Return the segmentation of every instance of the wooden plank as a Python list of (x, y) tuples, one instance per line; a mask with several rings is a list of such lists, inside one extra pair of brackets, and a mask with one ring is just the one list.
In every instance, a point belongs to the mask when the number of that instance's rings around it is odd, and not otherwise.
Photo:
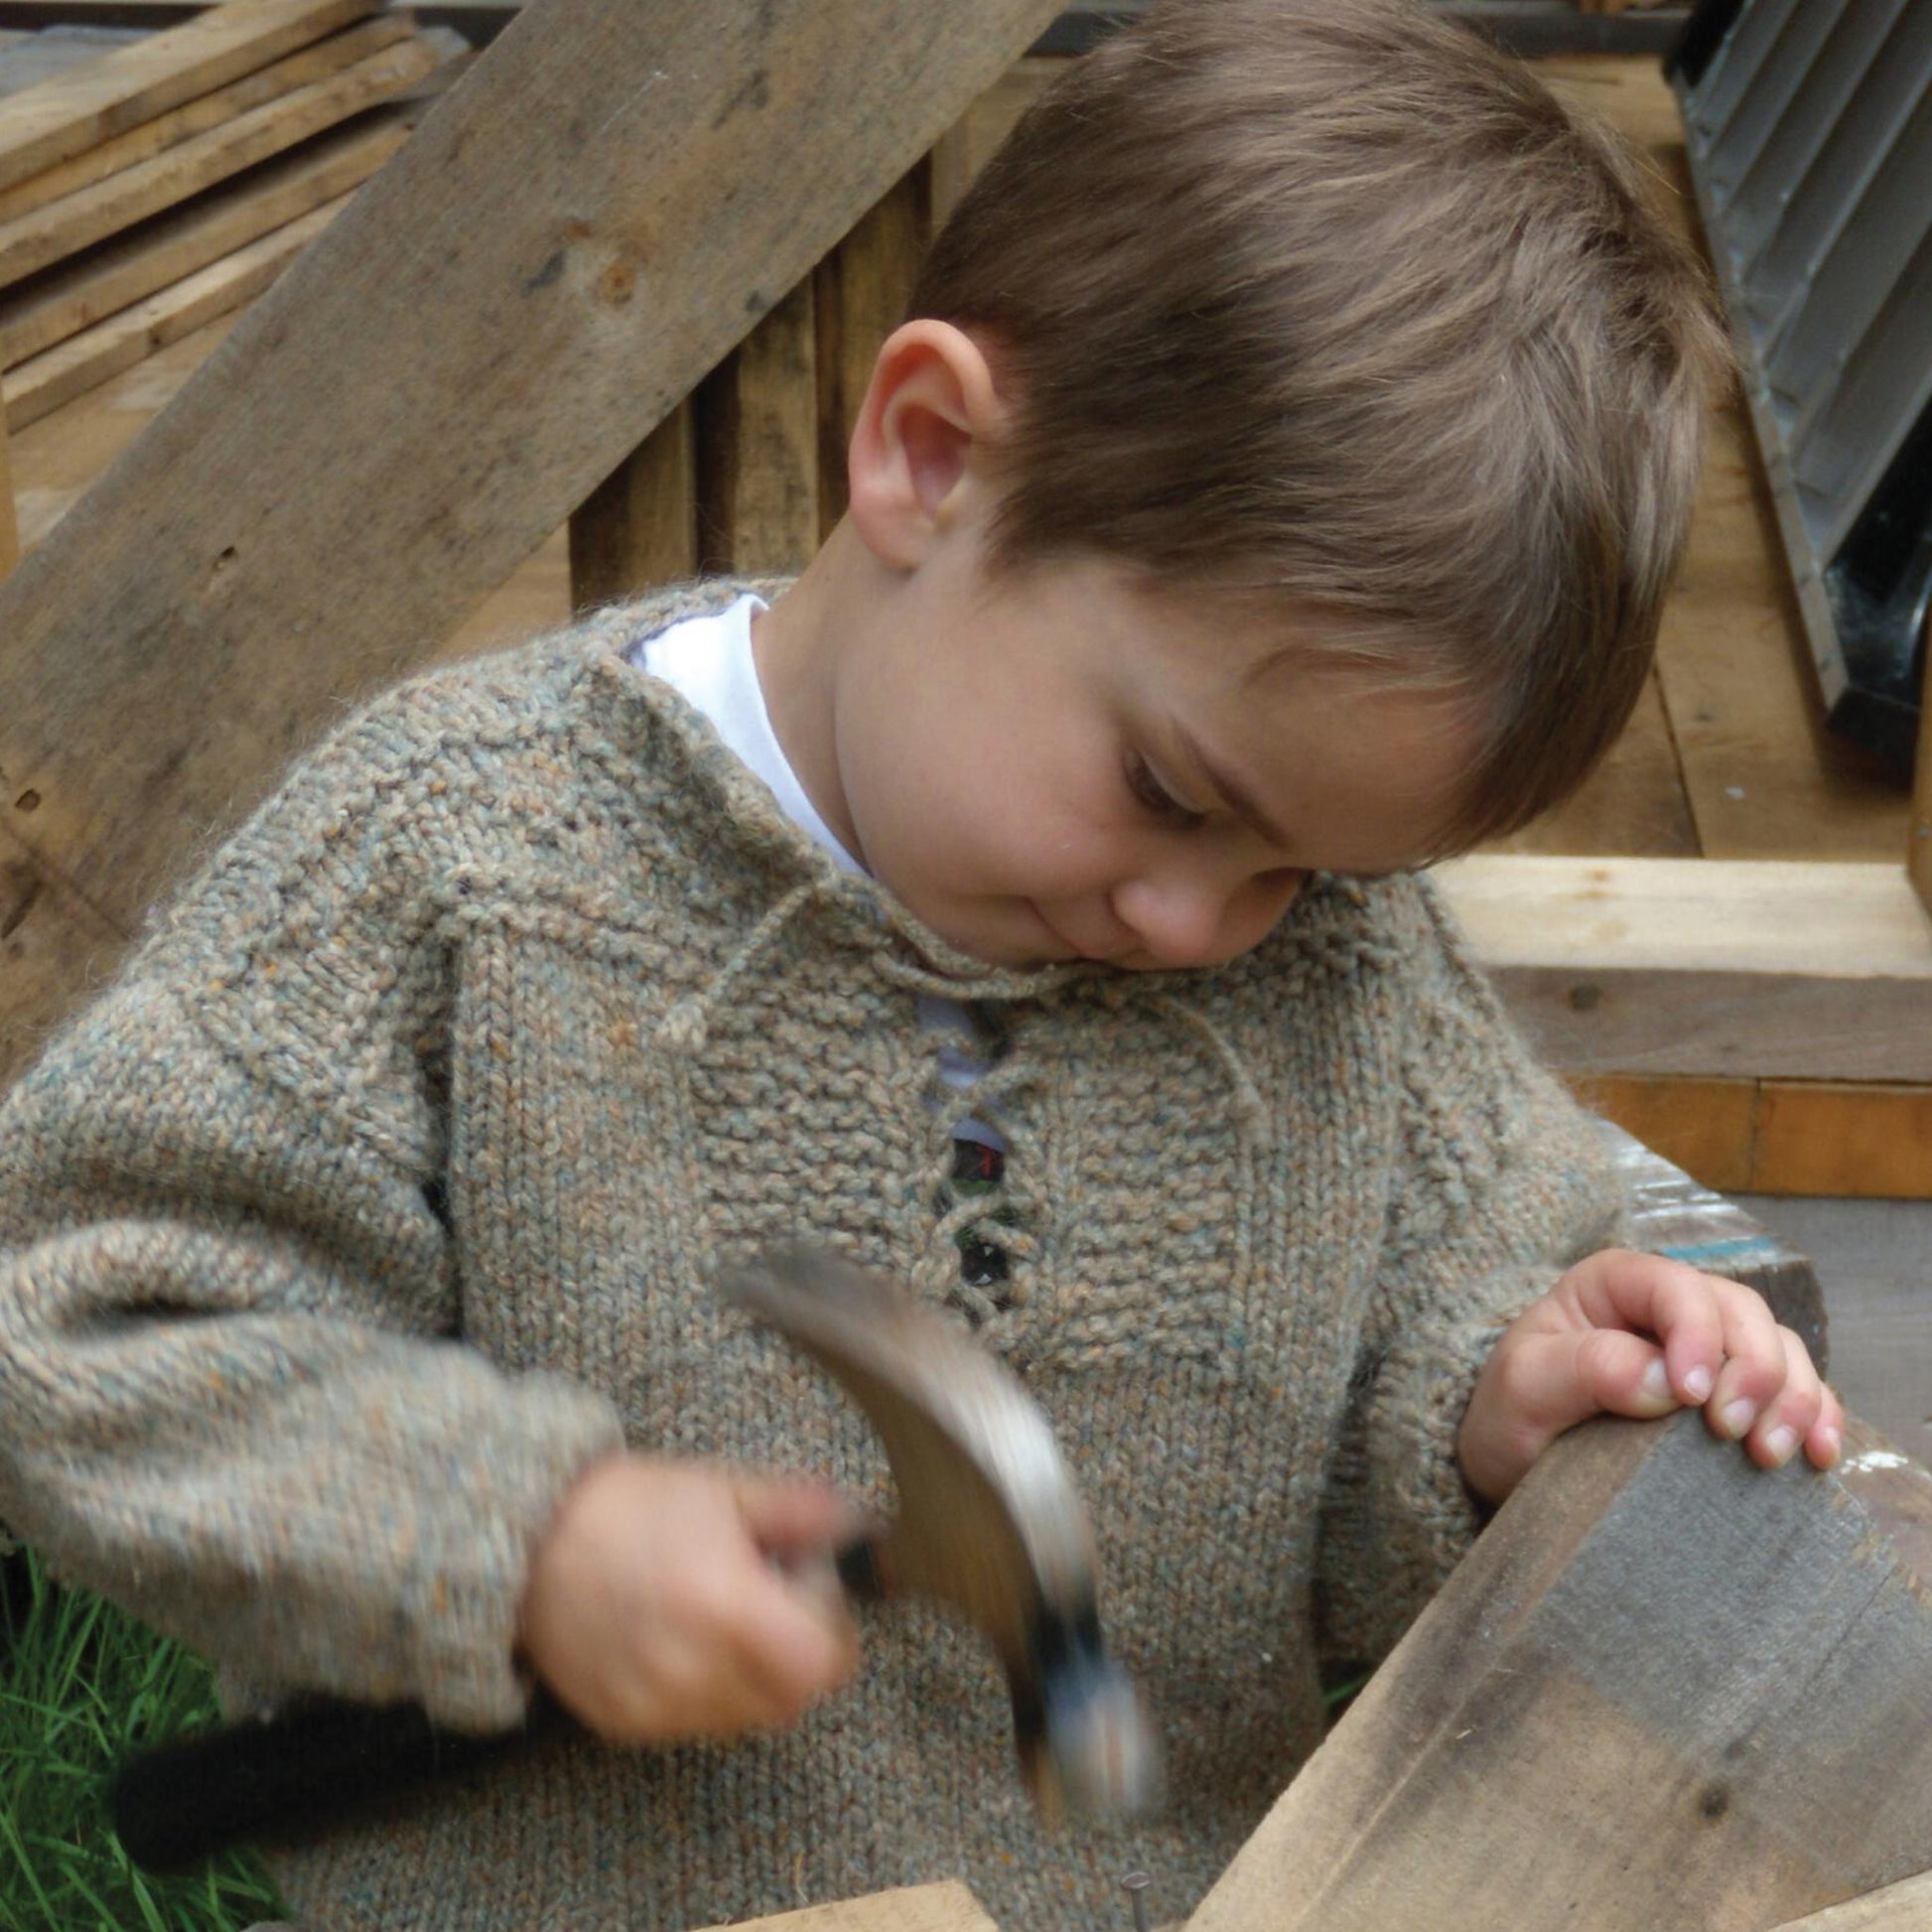
[(407, 13), (371, 19), (130, 130), (0, 193), (0, 222), (6, 222), (145, 160), (297, 88), (328, 77), (411, 36), (415, 24)]
[(385, 49), (340, 73), (296, 90), (51, 205), (0, 225), (0, 287), (4, 287), (214, 185), (419, 83), (435, 69), (440, 57), (430, 44), (418, 37)]
[(171, 28), (10, 97), (0, 115), (0, 187), (10, 186), (334, 32), (372, 11), (376, 0), (230, 0), (191, 23)]
[(1932, 925), (1896, 865), (1480, 856), (1439, 868), (1436, 876), (1511, 1010), (1552, 1064), (1569, 1073), (1650, 1073), (1913, 1082), (1932, 1079)]
[[(1922, 902), (1932, 910), (1932, 670), (1928, 670), (1928, 683), (1922, 698), (1906, 857), (1907, 872)], [(1927, 616), (1927, 665), (1932, 668), (1932, 615)]]
[(1788, 1921), (1775, 1932), (1921, 1932), (1932, 1923), (1932, 1872), (1926, 1872), (1798, 1920)]
[(230, 188), (211, 193), (13, 291), (11, 300), (0, 300), (0, 369), (12, 367), (351, 191), (375, 172), (409, 137), (402, 117), (380, 111), (264, 166)]
[(569, 573), (571, 608), (582, 610), (633, 596), (651, 586), (673, 582), (696, 574), (698, 560), (694, 412), (689, 402), (679, 406), (574, 512), (569, 523)]
[[(102, 971), (121, 951), (127, 937), (82, 900), (69, 883), (50, 873), (40, 860), (0, 825), (0, 966), (10, 997), (0, 1016), (0, 1064), (16, 1071), (25, 1064), (57, 1022), (74, 976), (89, 977)], [(37, 803), (30, 787), (22, 787), (2, 768), (0, 780), (16, 816), (30, 817)]]
[(643, 21), (629, 0), (534, 0), (326, 236), (240, 323), (221, 354), (0, 586), (0, 762), (44, 799), (25, 841), (128, 929), (184, 853), (255, 803), (290, 755), (360, 692), (418, 660), (546, 537), (739, 341), (753, 314), (799, 281), (1052, 17), (1053, 0), (985, 0), (971, 8), (907, 9), (892, 0), (775, 9), (757, 0), (661, 0)]
[(238, 321), (238, 311), (221, 318), (45, 418), (10, 440), (22, 554), (29, 554), (87, 493), (94, 483), (141, 434)]
[[(1565, 1436), (1542, 1459), (1188, 1921), (1191, 1932), (1371, 1932), (1425, 1924), (1434, 1932), (1642, 1931), (1693, 1924), (1703, 1932), (1757, 1932), (1916, 1873), (1932, 1841), (1932, 1600), (1925, 1504), (1867, 1484), (1861, 1471), (1759, 1470), (1690, 1414), (1653, 1426), (1601, 1420)], [(1851, 1430), (1854, 1463), (1870, 1438)]]
[(847, 501), (847, 451), (880, 345), (902, 320), (927, 235), (929, 179), (923, 163), (895, 185), (818, 267), (813, 278), (817, 375), (818, 539), (828, 536), (844, 513)]
[(998, 1932), (998, 1928), (963, 1883), (951, 1881), (903, 1888), (839, 1903), (817, 1906), (759, 1920), (736, 1922), (730, 1932)]
[(14, 492), (8, 449), (9, 437), (4, 418), (4, 411), (0, 409), (0, 578), (4, 578), (19, 560), (20, 550)]
[(62, 404), (262, 293), (345, 208), (353, 196), (345, 196), (278, 229), (150, 298), (33, 357), (0, 376), (0, 396), (11, 430), (23, 429)]
[(1751, 1188), (1759, 1084), (1753, 1081), (1599, 1075), (1576, 1075), (1568, 1083), (1580, 1102), (1611, 1122), (1708, 1188), (1721, 1191)]
[(1749, 1189), (1758, 1193), (1875, 1198), (1932, 1199), (1932, 1087), (1896, 1084), (1805, 1083), (1766, 1081), (1762, 1085)]
[(811, 280), (804, 280), (773, 308), (730, 357), (701, 384), (696, 401), (700, 556), (703, 569), (754, 575), (801, 571), (817, 547), (819, 532), (815, 323)]

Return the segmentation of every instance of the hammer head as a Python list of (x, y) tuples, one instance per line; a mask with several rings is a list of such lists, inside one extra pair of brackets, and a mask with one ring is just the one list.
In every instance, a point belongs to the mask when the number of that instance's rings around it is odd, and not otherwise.
[(989, 1637), (1007, 1671), (1023, 1773), (1042, 1815), (1132, 1816), (1152, 1806), (1160, 1786), (1159, 1747), (1127, 1674), (1104, 1651), (1097, 1605), (1098, 1563), (1084, 1511), (1043, 1414), (1009, 1371), (953, 1325), (902, 1292), (835, 1258), (810, 1250), (786, 1248), (727, 1275), (726, 1297), (818, 1359), (866, 1412), (884, 1443), (900, 1500), (897, 1520), (872, 1547), (880, 1594), (922, 1594), (950, 1605)]

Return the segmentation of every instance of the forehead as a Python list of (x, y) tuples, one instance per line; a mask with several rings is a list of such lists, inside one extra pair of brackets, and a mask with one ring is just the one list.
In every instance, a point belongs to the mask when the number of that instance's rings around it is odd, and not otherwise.
[(1442, 675), (1439, 655), (1421, 641), (1406, 659), (1401, 638), (1369, 638), (1342, 620), (1277, 600), (1175, 592), (1167, 586), (1121, 585), (1122, 610), (1139, 614), (1127, 624), (1144, 702), (1167, 711), (1174, 728), (1270, 805), (1269, 816), (1303, 823), (1319, 818), (1326, 852), (1313, 862), (1334, 870), (1385, 871), (1424, 862), (1452, 841), (1482, 750), (1483, 712), (1468, 690)]

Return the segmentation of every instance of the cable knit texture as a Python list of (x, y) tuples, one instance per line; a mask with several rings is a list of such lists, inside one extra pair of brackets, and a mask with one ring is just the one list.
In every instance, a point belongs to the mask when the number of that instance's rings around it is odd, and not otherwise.
[[(1046, 1407), (1084, 1491), (1107, 1567), (1102, 1614), (1167, 1734), (1173, 1796), (1145, 1828), (1042, 1837), (1016, 1776), (1004, 1685), (975, 1635), (911, 1604), (871, 1615), (863, 1681), (784, 1736), (641, 1753), (565, 1740), (446, 1793), (428, 1809), (275, 1861), (290, 1908), (314, 1932), (664, 1932), (958, 1874), (1012, 1932), (1118, 1932), (1122, 1871), (1149, 1866), (1161, 1918), (1197, 1900), (1318, 1736), (1317, 1654), (1379, 1655), (1439, 1586), (1476, 1527), (1451, 1441), (1477, 1365), (1512, 1312), (1615, 1231), (1614, 1187), (1584, 1120), (1520, 1049), (1425, 882), (1320, 880), (1262, 947), (1223, 969), (1187, 974), (994, 970), (950, 950), (870, 881), (841, 875), (672, 693), (621, 661), (636, 636), (736, 594), (709, 584), (603, 613), (520, 651), (434, 673), (374, 702), (316, 752), (154, 924), (112, 989), (51, 1044), (0, 1115), (0, 1513), (56, 1566), (215, 1658), (243, 1706), (307, 1685), (366, 1698), (418, 1697), (450, 1725), (501, 1725), (524, 1706), (510, 1641), (530, 1549), (573, 1478), (617, 1445), (828, 1473), (875, 1507), (891, 1502), (882, 1449), (825, 1377), (720, 1304), (718, 1265), (770, 1238), (821, 1241), (902, 1281), (996, 1349)], [(1009, 1142), (1005, 1180), (990, 1193), (956, 1197), (936, 1046), (915, 1012), (927, 990), (978, 1003), (995, 1055), (973, 1105)], [(969, 1287), (954, 1237), (964, 1231), (1007, 1252), (1007, 1281)]]

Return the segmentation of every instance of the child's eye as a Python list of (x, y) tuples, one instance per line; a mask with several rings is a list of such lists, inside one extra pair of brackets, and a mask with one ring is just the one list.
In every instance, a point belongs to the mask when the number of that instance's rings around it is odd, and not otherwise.
[(1128, 788), (1136, 800), (1148, 811), (1168, 825), (1184, 829), (1204, 823), (1205, 815), (1174, 798), (1145, 759), (1137, 754), (1130, 754), (1126, 766)]

